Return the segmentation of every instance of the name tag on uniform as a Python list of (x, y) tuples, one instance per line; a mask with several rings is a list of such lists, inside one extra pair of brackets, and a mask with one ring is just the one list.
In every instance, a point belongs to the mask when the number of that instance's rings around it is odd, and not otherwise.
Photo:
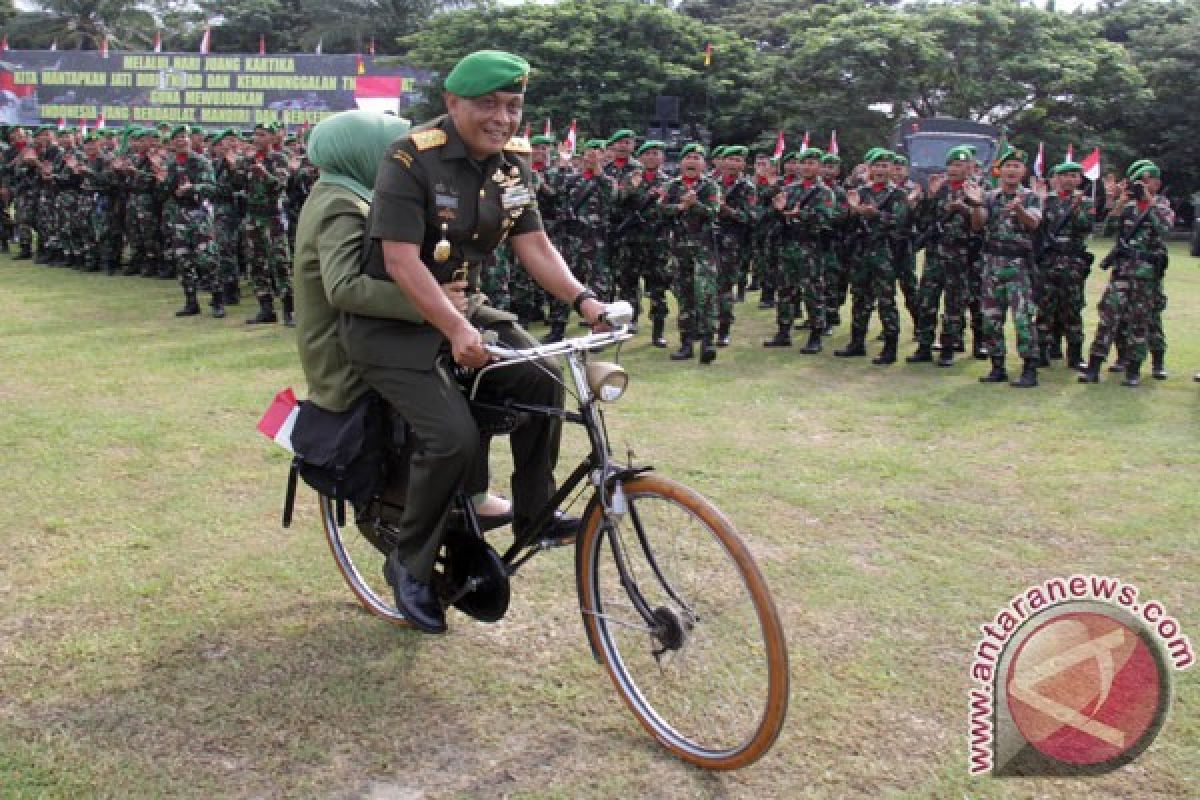
[(501, 201), (504, 210), (509, 211), (530, 205), (532, 201), (532, 196), (526, 186), (522, 185), (507, 187), (502, 194)]
[(453, 209), (458, 207), (458, 197), (453, 196), (451, 195), (439, 193), (435, 195), (435, 203), (440, 208), (449, 208)]

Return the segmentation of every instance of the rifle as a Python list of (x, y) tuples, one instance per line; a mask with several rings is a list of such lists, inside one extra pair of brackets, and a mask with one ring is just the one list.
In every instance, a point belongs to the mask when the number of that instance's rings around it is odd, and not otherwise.
[(1049, 231), (1049, 235), (1043, 237), (1035, 248), (1034, 259), (1040, 261), (1047, 253), (1056, 249), (1057, 240), (1082, 201), (1082, 193), (1076, 193), (1070, 206), (1059, 220), (1053, 230)]

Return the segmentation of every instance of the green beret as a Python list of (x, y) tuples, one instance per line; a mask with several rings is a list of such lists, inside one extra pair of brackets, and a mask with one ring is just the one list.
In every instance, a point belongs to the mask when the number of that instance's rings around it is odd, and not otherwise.
[(85, 135), (83, 139), (84, 143), (90, 142), (94, 142), (99, 141), (102, 137), (100, 134), (93, 132)]
[(170, 129), (170, 124), (164, 121), (157, 124), (157, 130), (166, 130)]
[(557, 142), (553, 135), (543, 134), (539, 134), (531, 137), (530, 142), (531, 145), (553, 145)]
[(797, 155), (800, 160), (812, 159), (816, 159), (819, 161), (825, 154), (822, 149), (814, 147), (810, 147), (803, 150)]
[(729, 156), (738, 156), (745, 157), (749, 155), (749, 151), (748, 147), (740, 145), (730, 145), (725, 148), (724, 155)]
[(213, 134), (212, 142), (217, 143), (228, 137), (237, 135), (235, 130), (227, 128), (218, 131)]
[(501, 51), (481, 50), (470, 54), (461, 59), (446, 78), (444, 85), (446, 91), (465, 98), (479, 97), (497, 91), (524, 93), (530, 70), (528, 62), (518, 56)]
[(649, 149), (658, 149), (665, 150), (667, 146), (665, 142), (658, 140), (647, 140), (635, 150), (635, 156), (640, 156)]
[(189, 134), (189, 126), (181, 124), (174, 127), (167, 138), (172, 139), (181, 134)]
[(841, 158), (837, 154), (831, 153), (827, 153), (820, 158), (820, 162), (823, 164), (841, 164), (842, 162)]
[(1137, 180), (1144, 177), (1150, 177), (1161, 178), (1161, 169), (1153, 162), (1144, 159), (1131, 165), (1128, 169), (1126, 174), (1127, 180)]
[(1014, 160), (1018, 161), (1023, 164), (1027, 163), (1027, 154), (1022, 150), (1013, 147), (1009, 145), (1000, 153), (996, 160), (996, 164), (1001, 166), (1009, 161)]
[(946, 152), (945, 162), (947, 165), (959, 161), (974, 161), (974, 153), (968, 146), (960, 145), (951, 148)]
[(878, 161), (891, 162), (894, 154), (890, 151), (884, 148), (873, 148), (864, 159), (865, 163), (872, 164)]
[(589, 139), (584, 142), (584, 150), (593, 149), (604, 149), (607, 145), (606, 139), (594, 138), (593, 139)]
[(710, 153), (711, 157), (716, 158), (723, 156), (725, 152), (726, 146), (724, 145), (720, 145), (713, 148)]
[(616, 131), (606, 140), (606, 146), (610, 146), (619, 141), (626, 138), (636, 138), (635, 131), (625, 128)]
[(1065, 161), (1053, 167), (1050, 172), (1051, 175), (1056, 175), (1073, 172), (1082, 173), (1082, 165), (1072, 161)]
[(202, 126), (194, 125), (189, 127), (189, 133), (194, 134), (204, 134), (208, 132)]
[(892, 153), (892, 162), (897, 165), (908, 166), (909, 162), (907, 157), (896, 153)]
[(782, 159), (781, 163), (786, 163), (794, 160), (798, 161), (802, 159), (802, 153), (797, 151), (793, 151), (784, 155)]
[(869, 163), (884, 149), (879, 147), (873, 147), (864, 154), (863, 159), (864, 163)]
[(692, 142), (683, 147), (680, 153), (680, 160), (692, 153), (697, 153), (703, 157), (707, 154), (702, 144)]

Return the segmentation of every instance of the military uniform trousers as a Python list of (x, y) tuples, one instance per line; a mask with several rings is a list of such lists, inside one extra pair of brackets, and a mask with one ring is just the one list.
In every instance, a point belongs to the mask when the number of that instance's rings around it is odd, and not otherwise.
[(785, 240), (782, 247), (776, 292), (776, 321), (781, 330), (789, 330), (796, 320), (798, 306), (802, 306), (815, 330), (823, 334), (826, 323), (824, 281), (824, 260), (818, 240), (806, 241)]
[(1038, 358), (1039, 353), (1030, 264), (1028, 259), (1002, 255), (984, 254), (982, 305), (985, 344), (991, 357), (1003, 359), (1006, 352), (1004, 329), (1006, 316), (1011, 308), (1019, 355), (1024, 359)]
[(14, 205), (16, 226), (16, 238), (22, 250), (31, 250), (33, 241), (33, 234), (36, 222), (37, 206), (37, 197), (35, 192), (22, 188), (15, 193)]
[(140, 266), (144, 272), (156, 270), (161, 259), (161, 241), (159, 233), (159, 208), (150, 192), (132, 194), (126, 208), (125, 228), (126, 238), (130, 245), (132, 256), (131, 267)]
[(1154, 278), (1127, 274), (1112, 277), (1098, 305), (1099, 321), (1090, 351), (1090, 356), (1101, 359), (1106, 358), (1115, 337), (1120, 337), (1117, 344), (1119, 350), (1139, 363), (1145, 360), (1151, 311), (1154, 299)]
[(222, 285), (236, 284), (238, 280), (238, 265), (239, 217), (235, 207), (217, 204), (214, 209), (214, 235), (217, 246), (219, 267), (218, 272)]
[(734, 321), (735, 290), (744, 277), (747, 252), (744, 243), (745, 238), (741, 230), (720, 231), (717, 235), (718, 297), (718, 319), (721, 324), (728, 324)]
[(673, 289), (678, 305), (678, 324), (681, 335), (686, 339), (695, 339), (713, 334), (717, 325), (718, 311), (718, 272), (715, 255), (710, 248), (695, 243), (681, 243), (677, 241), (673, 245), (672, 259), (674, 276)]
[(865, 335), (872, 314), (877, 308), (885, 337), (899, 337), (899, 318), (896, 303), (896, 277), (892, 255), (885, 239), (872, 239), (863, 243), (858, 260), (853, 269), (852, 282), (853, 293), (852, 316), (852, 334), (859, 338)]
[(647, 237), (639, 234), (636, 238), (627, 238), (620, 244), (624, 254), (620, 260), (624, 270), (620, 277), (619, 298), (628, 301), (634, 308), (635, 322), (640, 313), (642, 284), (649, 302), (649, 315), (652, 320), (665, 320), (668, 314), (666, 294), (671, 287), (672, 277), (669, 248), (663, 238)]
[(967, 296), (966, 282), (967, 278), (966, 269), (969, 252), (965, 245), (960, 246), (944, 245), (939, 243), (926, 250), (926, 260), (920, 279), (918, 296), (917, 339), (920, 345), (929, 347), (933, 344), (937, 327), (939, 309), (943, 301), (945, 306), (942, 330), (943, 338), (952, 343), (961, 337), (963, 328), (964, 304)]
[(216, 291), (220, 285), (217, 277), (219, 258), (215, 241), (211, 213), (203, 206), (175, 206), (172, 216), (171, 238), (168, 248), (179, 274), (182, 286), (186, 292)]
[[(612, 287), (608, 264), (606, 239), (603, 233), (588, 227), (576, 224), (568, 229), (563, 238), (565, 248), (561, 252), (572, 273), (579, 282), (591, 289), (604, 301), (611, 297)], [(570, 314), (570, 308), (566, 303), (554, 299), (550, 301), (551, 310), (550, 318), (552, 324), (565, 324)]]
[(1090, 268), (1085, 259), (1066, 253), (1053, 253), (1040, 265), (1037, 325), (1039, 340), (1043, 345), (1065, 335), (1068, 345), (1082, 345), (1084, 338), (1082, 312), (1085, 305), (1085, 284)]
[[(354, 366), (363, 379), (384, 397), (408, 423), (415, 439), (405, 508), (399, 522), (398, 555), (415, 579), (429, 582), (456, 491), (477, 472), (476, 460), (481, 457), (479, 432), (461, 388), (451, 374), (449, 353), (443, 353), (431, 369), (408, 369), (378, 366), (354, 360)], [(561, 432), (561, 421), (554, 417), (533, 416), (509, 435), (513, 458), (512, 493), (516, 524), (532, 519), (549, 501), (555, 490), (554, 474)], [(480, 399), (510, 399), (534, 405), (561, 406), (563, 394), (558, 368), (552, 364), (523, 363), (491, 371), (480, 386)], [(538, 344), (530, 335), (510, 321), (491, 325), (505, 345), (524, 349)]]
[[(242, 221), (241, 228), (245, 258), (253, 291), (258, 298), (281, 297), (291, 293), (290, 277), (286, 261), (281, 261), (273, 237), (274, 222), (270, 216), (254, 214), (247, 214)], [(286, 251), (286, 238), (283, 246)]]

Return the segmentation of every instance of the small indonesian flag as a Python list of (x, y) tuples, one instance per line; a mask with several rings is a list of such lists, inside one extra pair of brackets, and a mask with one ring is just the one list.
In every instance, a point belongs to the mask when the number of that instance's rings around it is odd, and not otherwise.
[(356, 74), (361, 76), (365, 74), (365, 65), (364, 60), (361, 54), (356, 54)]
[(259, 45), (258, 52), (260, 56), (266, 54), (265, 35), (260, 33), (259, 40)]
[(777, 160), (782, 158), (786, 149), (785, 138), (785, 134), (783, 129), (780, 129), (777, 136), (773, 157)]
[(99, 131), (105, 128), (105, 116), (103, 112), (100, 112), (97, 117), (96, 121), (95, 130)]
[(1073, 144), (1069, 143), (1067, 149), (1066, 154), (1065, 161), (1070, 162), (1074, 161), (1073, 148)]
[(403, 78), (399, 76), (372, 76), (360, 75), (355, 78), (355, 101), (358, 109), (386, 113), (399, 114), (400, 96), (403, 91)]
[(278, 392), (257, 425), (257, 429), (283, 447), (294, 454), (294, 449), (291, 443), (291, 437), (299, 411), (299, 404), (293, 390), (289, 387)]
[(809, 149), (810, 145), (810, 139), (809, 132), (806, 130), (803, 137), (801, 145), (801, 151)]
[(828, 152), (831, 155), (839, 155), (839, 147), (837, 139), (836, 130), (831, 131), (831, 137)]
[(10, 50), (7, 36), (5, 33), (0, 39), (0, 51), (6, 52)]
[(80, 134), (85, 137), (88, 134), (89, 130), (85, 119), (80, 118)]
[(553, 129), (551, 123), (551, 119), (547, 118), (545, 122), (544, 131), (543, 130), (544, 135), (549, 136), (553, 135)]
[(572, 119), (562, 150), (571, 155), (575, 153), (577, 140), (577, 131), (576, 120)]
[(63, 131), (66, 127), (66, 120), (64, 117), (60, 117), (57, 123), (57, 127), (58, 131)]
[(153, 53), (162, 53), (162, 44), (161, 33), (156, 30), (153, 43)]
[(1084, 176), (1090, 180), (1095, 181), (1100, 178), (1101, 170), (1101, 154), (1098, 146), (1087, 156), (1080, 162)]
[(203, 55), (209, 54), (211, 42), (211, 27), (206, 25), (199, 47), (199, 53)]
[(1044, 168), (1044, 145), (1040, 141), (1037, 155), (1033, 165), (1033, 172), (1036, 177), (1040, 178), (1043, 176)]
[(712, 59), (713, 48), (711, 43), (707, 43), (705, 48), (704, 55), (704, 66), (707, 67), (711, 65)]
[(57, 39), (53, 40), (49, 49), (49, 50), (53, 52), (58, 50)]
[(368, 53), (371, 57), (376, 55), (376, 50), (375, 41), (373, 37), (369, 39), (368, 48)]
[(101, 40), (99, 51), (101, 57), (107, 59), (109, 56), (109, 49), (108, 38), (106, 34)]
[(531, 123), (527, 121), (525, 125), (523, 133), (523, 137), (527, 140), (531, 137)]
[(316, 55), (323, 55), (323, 37), (318, 40), (315, 47), (315, 51), (314, 51)]

